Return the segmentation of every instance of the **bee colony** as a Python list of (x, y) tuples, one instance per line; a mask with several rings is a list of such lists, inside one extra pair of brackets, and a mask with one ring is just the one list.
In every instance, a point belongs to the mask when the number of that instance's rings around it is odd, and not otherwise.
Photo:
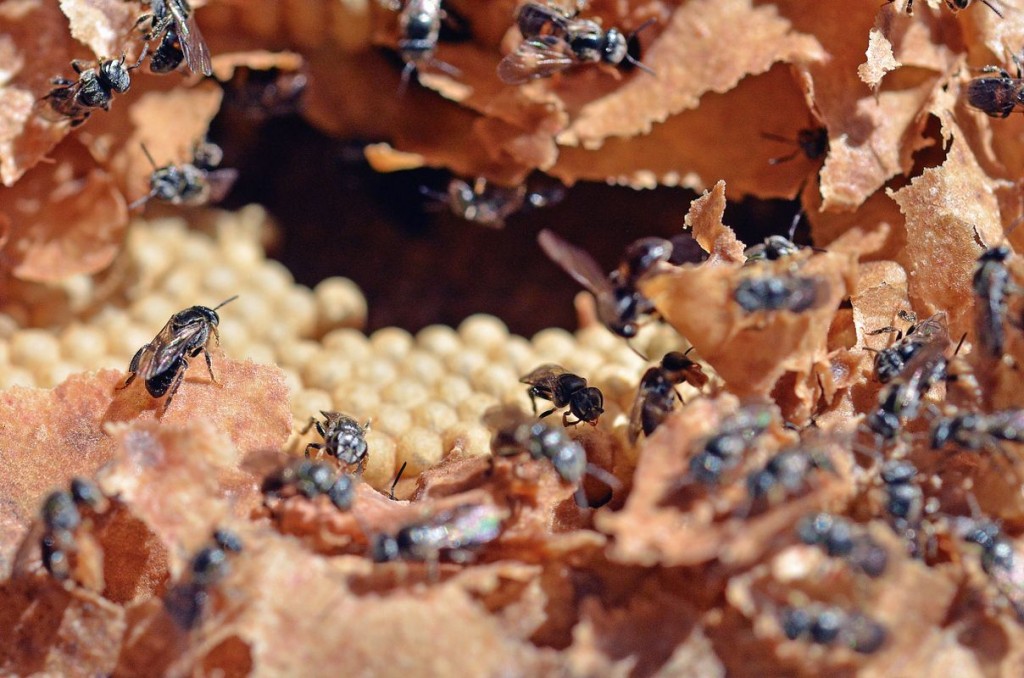
[[(0, 4), (0, 630), (2, 674), (131, 675), (1016, 676), (1024, 662), (1024, 394), (1024, 265), (1015, 253), (1023, 217), (1024, 6), (1013, 0), (790, 1), (250, 0), (8, 0)], [(510, 231), (530, 231), (521, 252), (490, 246), (486, 261), (516, 272), (520, 254), (550, 266), (556, 299), (576, 295), (576, 327), (514, 332), (529, 300), (507, 294), (495, 315), (468, 310), (453, 324), (373, 325), (374, 280), (364, 293), (342, 265), (313, 281), (267, 256), (281, 240), (297, 242), (315, 267), (322, 244), (258, 204), (227, 211), (213, 206), (252, 178), (295, 167), (233, 160), (256, 141), (222, 112), (260, 119), (292, 114), (339, 143), (355, 143), (374, 172), (445, 170), (450, 181), (422, 192), (463, 221), (466, 236), (496, 243)], [(546, 217), (592, 181), (636, 190), (637, 205), (667, 194), (686, 197), (677, 215), (637, 209), (627, 224), (590, 226), (583, 241)], [(389, 262), (403, 254), (360, 241), (358, 253), (414, 307), (435, 292)], [(737, 205), (788, 200), (766, 225), (735, 217)], [(429, 263), (437, 286), (471, 254), (452, 245), (450, 258)], [(333, 213), (331, 239), (346, 241), (356, 216)], [(417, 189), (386, 200), (422, 204)], [(607, 241), (631, 243), (607, 257)]]

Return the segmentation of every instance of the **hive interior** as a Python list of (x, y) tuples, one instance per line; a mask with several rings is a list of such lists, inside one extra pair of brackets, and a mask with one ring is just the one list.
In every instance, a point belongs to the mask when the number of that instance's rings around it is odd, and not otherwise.
[[(8, 0), (0, 10), (0, 146), (0, 486), (0, 664), (5, 672), (132, 675), (349, 673), (591, 675), (1011, 675), (1022, 660), (1023, 555), (1001, 565), (963, 525), (995, 520), (1004, 545), (1016, 550), (1024, 521), (1018, 445), (993, 438), (930, 449), (934, 423), (956, 411), (987, 414), (1020, 408), (1022, 263), (1008, 258), (1003, 355), (985, 353), (975, 275), (984, 249), (1020, 240), (1021, 115), (993, 119), (965, 104), (965, 89), (979, 66), (1005, 63), (1024, 46), (1024, 9), (1009, 1), (954, 12), (939, 0), (884, 4), (730, 0), (591, 2), (581, 11), (627, 31), (654, 20), (639, 36), (649, 74), (589, 65), (513, 88), (495, 78), (496, 65), (517, 43), (512, 0), (443, 3), (472, 29), (467, 40), (441, 41), (436, 56), (458, 75), (427, 64), (401, 93), (395, 12), (370, 2), (256, 0), (192, 3), (214, 57), (214, 79), (134, 71), (131, 89), (76, 128), (47, 118), (39, 101), (73, 58), (137, 57), (137, 2)], [(592, 297), (576, 297), (577, 327), (517, 336), (495, 315), (471, 314), (455, 326), (366, 328), (374, 305), (342, 269), (306, 288), (266, 252), (299, 241), (315, 270), (325, 270), (323, 238), (346, 240), (409, 305), (447, 288), (474, 299), (458, 268), (477, 253), (453, 241), (456, 229), (427, 230), (434, 243), (385, 235), (375, 242), (325, 195), (333, 190), (295, 149), (249, 157), (271, 115), (236, 75), (272, 68), (306, 81), (297, 115), (338, 144), (340, 160), (386, 172), (430, 167), (511, 186), (546, 174), (568, 184), (591, 181), (704, 192), (683, 211), (635, 209), (627, 223), (608, 222), (617, 192), (579, 186), (596, 202), (575, 235), (610, 268), (609, 242), (689, 230), (707, 260), (659, 269), (638, 284), (659, 315), (629, 344), (598, 322)], [(600, 423), (569, 430), (593, 466), (579, 493), (546, 458), (494, 457), (485, 413), (501, 404), (532, 410), (521, 376), (543, 363), (559, 363), (604, 392)], [(264, 208), (127, 208), (149, 190), (145, 147), (160, 162), (185, 162), (220, 110), (214, 130), (243, 174), (276, 173), (278, 192), (303, 182), (293, 213), (271, 217)], [(878, 382), (873, 358), (910, 327), (898, 312), (944, 318), (950, 379), (937, 380), (895, 441), (884, 442), (866, 423), (888, 391)], [(350, 509), (341, 511), (322, 493), (267, 489), (268, 479), (322, 438), (306, 422), (334, 409), (367, 424), (368, 459)], [(138, 383), (122, 389), (130, 361), (174, 313), (193, 305), (213, 306), (237, 294), (220, 313), (211, 380), (198, 353), (167, 410)], [(630, 442), (630, 418), (641, 377), (665, 352), (690, 349), (712, 378), (702, 392), (680, 385), (679, 404), (653, 435)], [(371, 556), (378, 538), (437, 520), (451, 534), (459, 513), (501, 522), (500, 533), (475, 548), (375, 564)], [(519, 261), (544, 256), (495, 232), (489, 258), (513, 273), (505, 303), (516, 322), (551, 301), (544, 284), (576, 289), (554, 266), (535, 279)], [(802, 542), (796, 528), (822, 510), (844, 518), (885, 563), (882, 574)], [(55, 529), (40, 512), (46, 496), (78, 476), (93, 478), (106, 498), (71, 531)], [(799, 253), (744, 266), (751, 233), (787, 233), (789, 209), (757, 200), (798, 200), (809, 226)], [(735, 291), (757, 278), (806, 282), (815, 292), (797, 310), (742, 311)], [(924, 515), (914, 522), (894, 520), (881, 467), (896, 458), (914, 462)], [(794, 447), (818, 460), (792, 485), (755, 498), (749, 476)], [(196, 555), (218, 527), (233, 530), (245, 544), (211, 585), (197, 588)], [(716, 462), (710, 442), (740, 421), (742, 449), (708, 485), (694, 479), (696, 464)], [(566, 210), (515, 215), (506, 229), (558, 228)], [(822, 126), (829, 148), (819, 159), (783, 141)], [(787, 638), (793, 610), (834, 616)], [(423, 204), (415, 185), (382, 202)], [(68, 575), (54, 576), (53, 540), (68, 558)], [(467, 241), (487, 242), (481, 227), (466, 223)]]

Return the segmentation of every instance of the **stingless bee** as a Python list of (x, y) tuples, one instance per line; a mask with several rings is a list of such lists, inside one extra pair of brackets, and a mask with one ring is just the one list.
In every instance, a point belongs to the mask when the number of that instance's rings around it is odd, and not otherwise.
[(993, 358), (1000, 358), (1004, 353), (1005, 333), (1003, 328), (1007, 307), (1007, 298), (1013, 285), (1006, 262), (1013, 253), (1008, 246), (999, 246), (988, 249), (979, 257), (972, 284), (976, 299), (976, 335), (983, 349)]
[(692, 347), (685, 353), (675, 351), (665, 354), (662, 359), (660, 365), (649, 368), (642, 376), (630, 416), (629, 440), (634, 444), (642, 431), (645, 436), (650, 436), (654, 431), (674, 409), (677, 398), (682, 401), (676, 390), (676, 386), (685, 382), (700, 390), (707, 384), (708, 378), (700, 364), (686, 357)]
[(430, 65), (454, 76), (462, 75), (460, 71), (454, 67), (435, 58), (443, 20), (449, 18), (448, 14), (442, 7), (442, 0), (378, 0), (382, 6), (393, 11), (399, 11), (398, 25), (400, 37), (398, 41), (398, 50), (406, 65), (402, 74), (403, 87), (408, 81), (413, 72), (425, 65)]
[(636, 288), (639, 282), (656, 273), (661, 263), (671, 263), (674, 245), (672, 241), (656, 237), (642, 238), (629, 245), (617, 269), (605, 276), (596, 261), (585, 251), (567, 242), (546, 228), (539, 233), (538, 242), (546, 255), (596, 297), (598, 319), (612, 332), (627, 339), (636, 336), (642, 318), (654, 312), (653, 304)]
[(896, 340), (891, 346), (876, 352), (874, 362), (876, 376), (879, 382), (885, 384), (904, 374), (913, 359), (927, 349), (944, 351), (950, 342), (947, 324), (947, 316), (945, 312), (939, 312), (918, 324), (915, 314), (900, 310), (897, 315), (903, 320), (911, 324), (905, 332), (891, 326), (877, 329), (866, 334), (875, 335), (890, 332), (897, 332)]
[(226, 196), (237, 179), (238, 171), (231, 168), (217, 168), (223, 156), (221, 149), (213, 143), (204, 142), (196, 145), (192, 162), (178, 165), (170, 164), (159, 168), (144, 144), (141, 148), (154, 169), (150, 177), (150, 192), (129, 205), (129, 209), (134, 209), (143, 205), (151, 199), (155, 199), (175, 205), (199, 205), (218, 202)]
[(940, 450), (949, 443), (953, 443), (962, 449), (972, 451), (987, 449), (999, 453), (1013, 465), (1014, 459), (998, 442), (1024, 443), (1024, 410), (1003, 410), (987, 414), (972, 412), (960, 412), (950, 416), (942, 416), (935, 419), (931, 428), (931, 445), (933, 449)]
[(828, 130), (824, 127), (812, 127), (799, 130), (795, 139), (767, 132), (762, 132), (761, 136), (766, 139), (777, 142), (796, 146), (796, 150), (786, 155), (769, 159), (769, 164), (774, 165), (791, 161), (802, 152), (807, 159), (813, 161), (821, 159), (828, 153), (829, 147)]
[(828, 294), (828, 286), (826, 281), (817, 277), (763, 275), (746, 277), (737, 286), (733, 294), (733, 298), (745, 313), (784, 311), (799, 313), (815, 308), (824, 301)]
[(454, 562), (462, 563), (470, 560), (475, 550), (499, 537), (506, 514), (503, 510), (491, 505), (481, 504), (468, 504), (444, 511), (424, 521), (404, 526), (393, 535), (387, 534), (377, 535), (372, 542), (372, 557), (375, 562), (387, 562), (399, 559), (435, 563), (443, 557)]
[[(536, 398), (552, 401), (554, 407), (540, 414), (538, 418), (543, 418), (551, 414), (557, 409), (568, 406), (570, 410), (563, 413), (563, 426), (574, 426), (584, 421), (595, 426), (603, 411), (603, 396), (600, 390), (595, 387), (588, 387), (586, 379), (570, 372), (555, 364), (543, 364), (521, 378), (520, 382), (530, 386), (527, 392), (531, 399), (534, 414), (537, 414)], [(570, 413), (576, 417), (575, 421), (568, 420)]]
[(888, 552), (861, 528), (857, 527), (847, 519), (823, 512), (802, 519), (797, 527), (797, 533), (802, 542), (823, 549), (829, 557), (843, 558), (852, 566), (872, 578), (880, 577), (885, 571), (888, 560)]
[(705, 440), (700, 451), (690, 459), (689, 469), (691, 478), (706, 485), (716, 484), (724, 472), (735, 466), (741, 461), (743, 454), (761, 434), (767, 431), (773, 420), (772, 409), (754, 405), (743, 408), (721, 423), (717, 432)]
[(887, 632), (886, 627), (861, 613), (849, 613), (840, 608), (814, 604), (804, 607), (787, 607), (780, 610), (779, 621), (785, 636), (791, 640), (805, 638), (814, 644), (831, 645), (838, 642), (860, 654), (870, 654), (875, 652), (885, 643)]
[(549, 189), (529, 189), (525, 183), (510, 187), (498, 185), (488, 181), (482, 176), (470, 182), (458, 177), (452, 177), (444, 193), (430, 190), (425, 187), (421, 188), (421, 193), (433, 199), (439, 204), (447, 206), (451, 213), (460, 218), (489, 228), (500, 229), (504, 227), (507, 218), (527, 208), (540, 208), (556, 204), (564, 198), (564, 191), (561, 186)]
[(153, 73), (166, 73), (174, 70), (184, 61), (192, 72), (206, 76), (212, 75), (212, 67), (210, 51), (195, 20), (194, 13), (187, 0), (143, 0), (150, 8), (150, 12), (141, 16), (136, 22), (136, 28), (149, 21), (149, 25), (142, 39), (147, 43), (159, 37), (160, 43), (152, 57), (150, 67)]
[[(974, 0), (945, 0), (946, 6), (954, 13), (968, 8)], [(998, 17), (1003, 18), (1002, 13), (993, 5), (987, 0), (981, 0), (981, 2), (994, 12)], [(904, 11), (908, 14), (913, 14), (913, 6), (914, 0), (906, 0)], [(887, 4), (892, 4), (897, 0), (887, 0)]]
[(174, 620), (184, 629), (194, 628), (201, 619), (209, 600), (209, 590), (230, 574), (230, 557), (243, 551), (243, 544), (240, 538), (232, 532), (220, 528), (214, 532), (211, 544), (204, 547), (195, 553), (190, 564), (188, 580), (174, 585), (168, 589), (164, 599), (165, 608)]
[(70, 121), (71, 128), (83, 124), (95, 109), (109, 110), (114, 94), (127, 93), (131, 84), (130, 71), (138, 67), (146, 53), (145, 48), (139, 60), (134, 66), (125, 66), (125, 54), (118, 59), (102, 59), (94, 66), (90, 66), (88, 62), (77, 60), (71, 62), (72, 67), (79, 77), (75, 80), (58, 77), (51, 80), (55, 87), (43, 98), (57, 114)]
[(310, 442), (305, 449), (305, 456), (309, 458), (310, 448), (338, 459), (344, 465), (358, 465), (357, 473), (361, 473), (368, 455), (368, 448), (365, 436), (370, 426), (369, 421), (362, 426), (352, 417), (336, 411), (321, 411), (323, 422), (312, 416), (305, 427), (300, 431), (300, 435), (304, 435), (314, 426), (325, 443)]
[(605, 63), (615, 67), (637, 67), (654, 76), (654, 72), (639, 61), (639, 44), (636, 35), (654, 21), (648, 21), (627, 37), (617, 27), (604, 31), (597, 22), (564, 14), (556, 8), (529, 2), (519, 8), (516, 21), (524, 40), (513, 52), (505, 56), (498, 66), (497, 72), (500, 79), (507, 84), (514, 85), (521, 84), (533, 79), (547, 77), (580, 64)]
[(975, 78), (970, 81), (967, 88), (967, 100), (968, 104), (992, 117), (1007, 118), (1024, 100), (1024, 74), (1020, 57), (1013, 55), (1012, 59), (1016, 68), (1016, 78), (1004, 69), (996, 66), (986, 66), (980, 70), (984, 73), (997, 75), (988, 75)]
[(147, 391), (154, 399), (167, 395), (162, 411), (167, 410), (183, 379), (191, 358), (204, 354), (211, 380), (217, 384), (208, 347), (211, 336), (219, 343), (219, 316), (215, 311), (237, 298), (237, 294), (225, 300), (213, 308), (194, 306), (174, 314), (153, 340), (140, 348), (131, 361), (129, 368), (130, 374), (120, 388), (126, 388), (141, 374)]

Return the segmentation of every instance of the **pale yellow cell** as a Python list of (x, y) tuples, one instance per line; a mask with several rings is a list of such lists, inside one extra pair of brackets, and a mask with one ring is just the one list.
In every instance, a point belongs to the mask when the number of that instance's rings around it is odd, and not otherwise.
[(495, 316), (484, 314), (476, 314), (468, 317), (460, 324), (457, 331), (462, 338), (463, 344), (469, 348), (477, 349), (485, 351), (504, 344), (507, 340), (509, 334), (507, 325)]
[(299, 430), (305, 426), (311, 416), (320, 417), (320, 412), (333, 410), (332, 396), (324, 390), (307, 388), (291, 393), (290, 406), (295, 425)]
[(478, 371), (491, 364), (493, 362), (485, 354), (475, 350), (464, 350), (464, 351), (447, 355), (444, 359), (444, 364), (452, 373), (469, 378)]
[(406, 331), (395, 327), (388, 327), (376, 331), (369, 338), (373, 350), (376, 355), (394, 360), (400, 360), (409, 353), (413, 346), (413, 336)]
[(365, 436), (368, 451), (367, 462), (364, 470), (363, 479), (372, 486), (385, 492), (392, 482), (398, 466), (396, 462), (397, 453), (395, 440), (383, 432), (371, 429)]
[(560, 362), (576, 351), (578, 347), (572, 334), (560, 328), (547, 328), (535, 334), (532, 340), (533, 346), (540, 362)]
[(372, 428), (397, 438), (401, 437), (412, 425), (411, 413), (406, 409), (387, 403), (382, 403), (372, 415), (371, 420)]
[(407, 409), (411, 409), (427, 401), (432, 395), (425, 385), (407, 379), (399, 378), (384, 387), (381, 391), (381, 396), (384, 401), (393, 405)]
[(445, 451), (441, 435), (427, 429), (414, 426), (397, 439), (397, 462), (400, 466), (403, 462), (408, 462), (406, 473), (417, 475), (423, 471), (436, 465), (443, 459)]
[(330, 277), (317, 284), (313, 291), (317, 315), (318, 333), (323, 334), (339, 327), (350, 327), (359, 328), (365, 325), (368, 310), (366, 299), (356, 284), (347, 278)]
[(521, 386), (517, 372), (511, 366), (492, 363), (482, 367), (471, 375), (470, 382), (475, 391), (485, 393), (496, 397), (500, 397), (510, 390)]
[(347, 328), (330, 331), (323, 339), (322, 343), (326, 349), (354, 361), (362, 360), (372, 355), (372, 349), (366, 336), (358, 330)]
[(332, 391), (336, 388), (352, 382), (356, 378), (354, 375), (353, 362), (332, 352), (318, 351), (310, 360), (306, 361), (301, 373), (306, 384), (318, 388), (326, 389)]
[(462, 402), (473, 395), (474, 391), (468, 380), (458, 376), (450, 375), (442, 378), (435, 387), (434, 392), (436, 396), (449, 405), (455, 406)]
[(438, 356), (444, 356), (463, 351), (462, 341), (456, 331), (449, 327), (441, 325), (431, 325), (420, 330), (416, 336), (418, 344), (424, 349)]
[(399, 366), (400, 378), (408, 379), (429, 385), (434, 385), (445, 376), (445, 368), (441, 361), (435, 356), (421, 350), (414, 350), (404, 357)]
[(24, 329), (14, 335), (10, 343), (10, 359), (13, 364), (25, 367), (33, 371), (40, 367), (51, 364), (61, 359), (60, 345), (56, 337), (50, 332), (39, 329)]
[(67, 360), (81, 366), (85, 369), (92, 369), (100, 359), (108, 352), (107, 338), (104, 332), (94, 326), (75, 323), (64, 329), (59, 338), (62, 356)]
[(446, 454), (453, 454), (461, 456), (482, 456), (490, 454), (491, 433), (486, 427), (478, 423), (460, 422), (448, 428), (442, 433), (442, 440)]
[(428, 401), (417, 406), (413, 411), (413, 421), (415, 425), (436, 432), (442, 432), (457, 424), (459, 420), (458, 414), (454, 408), (442, 402), (434, 401)]

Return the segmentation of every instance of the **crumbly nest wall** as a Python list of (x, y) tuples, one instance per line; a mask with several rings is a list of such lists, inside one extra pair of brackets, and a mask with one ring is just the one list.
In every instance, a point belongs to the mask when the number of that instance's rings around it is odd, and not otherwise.
[[(978, 66), (1001, 65), (1024, 44), (1024, 7), (995, 0), (955, 12), (938, 0), (902, 3), (721, 0), (591, 2), (582, 12), (627, 32), (655, 19), (639, 36), (650, 75), (594, 65), (511, 88), (495, 78), (496, 65), (517, 44), (512, 0), (443, 3), (471, 27), (469, 39), (441, 43), (436, 56), (460, 75), (427, 66), (401, 96), (395, 12), (371, 1), (265, 0), (192, 2), (214, 56), (214, 79), (133, 70), (131, 89), (73, 129), (39, 102), (73, 58), (138, 57), (137, 3), (99, 0), (8, 0), (0, 4), (0, 477), (0, 672), (21, 675), (281, 675), (862, 676), (1016, 676), (1024, 662), (1024, 499), (1019, 444), (983, 434), (933, 449), (931, 428), (941, 416), (1011, 412), (1001, 436), (1019, 439), (1024, 263), (1010, 254), (995, 326), (983, 324), (988, 293), (975, 282), (982, 252), (1020, 241), (1021, 115), (993, 119), (967, 105), (964, 93)], [(630, 347), (595, 321), (594, 299), (577, 297), (580, 329), (515, 336), (495, 316), (471, 316), (457, 327), (364, 331), (368, 303), (354, 283), (336, 276), (307, 289), (264, 253), (275, 229), (260, 206), (142, 219), (128, 208), (149, 190), (147, 150), (160, 163), (185, 162), (221, 107), (245, 111), (267, 88), (235, 75), (272, 68), (304, 85), (299, 110), (312, 125), (339, 139), (374, 140), (365, 157), (378, 172), (430, 166), (513, 185), (539, 169), (567, 183), (595, 179), (637, 187), (678, 186), (704, 191), (679, 218), (707, 255), (705, 262), (660, 267), (637, 284), (658, 312)], [(491, 455), (493, 433), (482, 416), (496, 404), (531, 409), (521, 376), (544, 362), (560, 363), (603, 390), (606, 410), (597, 425), (569, 429), (591, 466), (579, 483), (564, 480), (549, 459)], [(937, 379), (887, 443), (865, 423), (886, 393), (873, 364), (912, 310), (944, 327), (924, 355), (947, 358), (950, 379)], [(130, 360), (176, 312), (196, 304), (212, 306), (237, 294), (219, 313), (220, 346), (211, 345), (213, 380), (197, 354), (169, 408), (137, 382), (123, 389)], [(301, 429), (321, 411), (340, 410), (369, 425), (367, 466), (350, 494), (340, 497), (283, 479), (318, 433)], [(749, 263), (736, 230), (723, 221), (726, 203), (747, 197), (800, 199), (814, 246), (775, 261)], [(683, 400), (651, 436), (630, 443), (630, 418), (641, 376), (661, 355), (690, 347), (711, 380), (702, 392), (680, 386)], [(477, 548), (420, 554), (400, 539), (398, 561), (373, 562), (384, 538), (419, 525), (426, 540), (477, 539)], [(851, 523), (853, 552), (806, 545), (796, 529), (820, 511)], [(743, 311), (736, 290), (770, 278), (802, 292), (788, 309)], [(45, 498), (77, 477), (92, 479), (101, 495), (64, 526)], [(759, 498), (749, 478), (795, 448), (803, 461)], [(778, 163), (802, 129), (824, 128), (829, 149)], [(891, 460), (911, 461), (919, 472), (901, 486), (880, 471)], [(239, 553), (211, 541), (216, 529), (231, 530), (244, 546)], [(892, 497), (910, 491), (915, 515), (900, 520)], [(988, 519), (999, 526), (990, 544), (972, 530)], [(984, 348), (992, 331), (1005, 335), (1001, 356)], [(898, 384), (923, 376), (919, 361)], [(622, 229), (643, 231), (644, 213)], [(332, 481), (342, 469), (325, 457)]]

